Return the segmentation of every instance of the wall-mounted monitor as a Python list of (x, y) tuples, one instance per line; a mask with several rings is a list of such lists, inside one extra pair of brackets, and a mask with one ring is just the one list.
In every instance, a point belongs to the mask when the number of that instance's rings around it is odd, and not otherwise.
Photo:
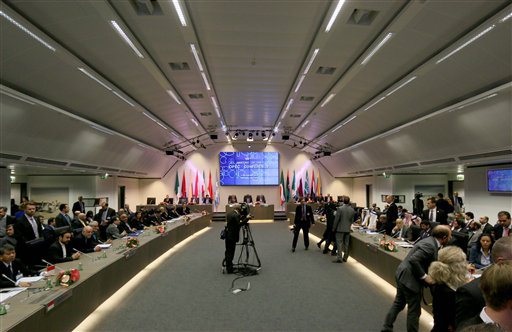
[(487, 171), (487, 186), (489, 192), (494, 192), (498, 193), (502, 192), (504, 193), (508, 192), (512, 192), (512, 169), (495, 169)]
[(221, 186), (252, 186), (279, 185), (279, 152), (219, 152), (220, 179)]

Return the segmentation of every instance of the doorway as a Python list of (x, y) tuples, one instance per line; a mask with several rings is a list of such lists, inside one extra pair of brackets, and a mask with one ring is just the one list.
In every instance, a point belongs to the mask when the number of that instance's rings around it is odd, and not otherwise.
[(366, 184), (366, 207), (369, 208), (370, 208), (372, 203), (373, 203), (372, 198), (373, 197), (372, 192), (372, 185), (370, 184)]
[(125, 202), (125, 196), (126, 186), (119, 186), (118, 197), (118, 210), (122, 208), (124, 208)]

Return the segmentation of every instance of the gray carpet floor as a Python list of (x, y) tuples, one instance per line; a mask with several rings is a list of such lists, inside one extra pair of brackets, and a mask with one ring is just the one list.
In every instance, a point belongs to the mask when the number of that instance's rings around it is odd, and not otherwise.
[[(366, 287), (364, 277), (349, 264), (333, 264), (331, 255), (323, 255), (312, 240), (308, 251), (304, 251), (302, 235), (295, 253), (291, 253), (292, 234), (285, 223), (278, 222), (263, 224), (252, 223), (251, 227), (255, 245), (262, 263), (262, 268), (258, 275), (235, 280), (235, 288), (244, 287), (250, 282), (250, 290), (234, 294), (230, 290), (232, 281), (236, 276), (221, 273), (221, 264), (224, 253), (224, 243), (218, 238), (222, 223), (214, 223), (209, 230), (171, 256), (128, 295), (119, 307), (113, 308), (105, 319), (96, 322), (95, 331), (379, 331), (393, 298), (375, 287)], [(405, 330), (405, 312), (401, 312), (396, 324), (396, 331)]]

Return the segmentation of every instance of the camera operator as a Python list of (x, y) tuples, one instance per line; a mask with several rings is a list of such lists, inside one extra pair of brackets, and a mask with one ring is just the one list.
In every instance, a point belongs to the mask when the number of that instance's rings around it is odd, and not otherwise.
[(236, 206), (233, 210), (227, 213), (227, 224), (225, 242), (225, 257), (226, 271), (229, 275), (234, 272), (233, 265), (233, 260), (235, 252), (237, 242), (239, 241), (239, 235), (241, 226), (248, 223), (248, 222), (251, 217), (248, 213), (248, 208), (247, 204), (243, 203), (239, 206)]

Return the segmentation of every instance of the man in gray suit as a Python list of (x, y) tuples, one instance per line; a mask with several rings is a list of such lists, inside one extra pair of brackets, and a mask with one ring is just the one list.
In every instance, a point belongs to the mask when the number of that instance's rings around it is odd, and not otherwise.
[[(339, 263), (346, 262), (349, 254), (349, 245), (351, 225), (354, 221), (355, 211), (350, 204), (350, 198), (347, 196), (343, 196), (342, 199), (343, 204), (337, 209), (333, 226), (333, 231), (336, 235), (336, 242), (338, 250), (337, 259), (332, 262)], [(343, 252), (343, 258), (342, 255), (342, 250)]]
[(433, 283), (432, 278), (427, 275), (428, 268), (431, 263), (437, 259), (437, 253), (439, 248), (447, 244), (451, 237), (451, 229), (446, 225), (439, 225), (434, 228), (431, 236), (421, 240), (413, 247), (404, 260), (398, 267), (396, 273), (396, 285), (397, 291), (395, 299), (386, 317), (382, 331), (393, 331), (393, 325), (398, 314), (404, 309), (406, 304), (408, 305), (407, 318), (407, 332), (413, 332), (418, 331), (419, 321), (419, 317), (421, 313), (421, 308), (422, 288)]

